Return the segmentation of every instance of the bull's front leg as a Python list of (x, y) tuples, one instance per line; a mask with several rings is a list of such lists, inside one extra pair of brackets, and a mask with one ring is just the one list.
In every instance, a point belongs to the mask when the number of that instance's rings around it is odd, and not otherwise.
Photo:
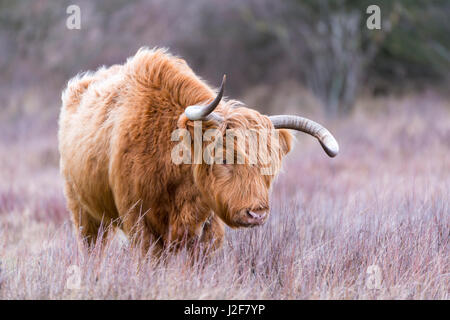
[(209, 254), (219, 248), (223, 244), (224, 230), (224, 226), (220, 219), (209, 210), (204, 210), (194, 203), (184, 203), (182, 207), (179, 211), (172, 212), (169, 216), (168, 231), (165, 238), (166, 248), (176, 251), (182, 248), (186, 248), (193, 256), (197, 257), (200, 255)]
[(202, 233), (200, 238), (200, 242), (201, 246), (205, 248), (209, 254), (210, 254), (218, 250), (222, 246), (224, 238), (225, 230), (224, 224), (217, 215), (213, 213), (205, 222), (203, 226)]

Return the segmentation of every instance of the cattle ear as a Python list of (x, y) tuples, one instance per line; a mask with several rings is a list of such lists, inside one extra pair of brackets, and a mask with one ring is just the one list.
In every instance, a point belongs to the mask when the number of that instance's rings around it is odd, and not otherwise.
[(290, 151), (292, 147), (292, 142), (293, 138), (291, 133), (286, 129), (279, 129), (279, 137), (280, 145), (283, 155), (285, 155), (290, 152)]

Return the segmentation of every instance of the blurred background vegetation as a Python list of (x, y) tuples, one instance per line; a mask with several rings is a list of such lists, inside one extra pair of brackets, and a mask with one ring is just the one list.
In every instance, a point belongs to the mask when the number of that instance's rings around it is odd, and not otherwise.
[[(116, 63), (122, 63), (142, 46), (169, 47), (170, 51), (185, 58), (194, 70), (214, 86), (218, 85), (223, 73), (228, 75), (228, 96), (256, 104), (261, 111), (267, 112), (284, 110), (283, 101), (275, 100), (276, 93), (289, 96), (289, 92), (303, 92), (300, 96), (310, 95), (330, 116), (346, 115), (357, 107), (356, 99), (362, 95), (384, 95), (422, 90), (430, 88), (444, 91), (448, 88), (450, 64), (450, 1), (440, 0), (371, 1), (329, 0), (281, 0), (197, 0), (193, 1), (135, 0), (70, 1), (42, 0), (28, 1), (0, 0), (0, 120), (4, 123), (26, 118), (55, 122), (60, 104), (60, 93), (70, 78), (79, 72)], [(81, 7), (81, 30), (67, 30), (66, 25), (66, 7), (75, 3)], [(381, 30), (368, 30), (366, 26), (367, 6), (377, 4), (381, 9)], [(302, 99), (294, 99), (293, 104), (302, 109)]]

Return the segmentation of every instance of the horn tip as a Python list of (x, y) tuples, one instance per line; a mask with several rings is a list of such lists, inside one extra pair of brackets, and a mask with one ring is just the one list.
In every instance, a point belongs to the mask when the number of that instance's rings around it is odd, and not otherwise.
[(320, 142), (324, 150), (327, 154), (327, 155), (331, 157), (335, 157), (339, 152), (339, 146), (336, 140), (334, 138), (332, 139), (327, 139), (327, 141), (323, 142), (322, 141)]
[(188, 106), (185, 110), (185, 114), (189, 120), (195, 121), (197, 120), (201, 120), (202, 118), (201, 112), (202, 110), (201, 106), (194, 105), (192, 106)]

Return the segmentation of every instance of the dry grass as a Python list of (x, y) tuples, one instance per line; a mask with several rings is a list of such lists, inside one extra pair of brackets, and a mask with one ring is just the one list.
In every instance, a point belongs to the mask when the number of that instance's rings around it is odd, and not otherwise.
[[(342, 153), (335, 159), (329, 160), (312, 138), (298, 135), (297, 146), (285, 165), (285, 171), (274, 186), (271, 217), (265, 227), (249, 230), (229, 230), (223, 250), (209, 262), (190, 266), (185, 254), (169, 255), (164, 263), (140, 259), (139, 255), (117, 237), (108, 243), (105, 257), (101, 259), (97, 249), (90, 255), (79, 255), (61, 190), (55, 132), (49, 128), (47, 135), (26, 131), (14, 136), (3, 134), (0, 143), (0, 299), (58, 299), (62, 298), (137, 299), (443, 299), (449, 299), (450, 161), (450, 110), (448, 102), (432, 95), (362, 102), (361, 111), (350, 118), (327, 122), (341, 144)], [(381, 282), (373, 288), (369, 279), (378, 276), (366, 272), (371, 264), (379, 268)], [(81, 281), (78, 289), (72, 287), (78, 270)], [(381, 106), (384, 111), (375, 113), (369, 109)]]

